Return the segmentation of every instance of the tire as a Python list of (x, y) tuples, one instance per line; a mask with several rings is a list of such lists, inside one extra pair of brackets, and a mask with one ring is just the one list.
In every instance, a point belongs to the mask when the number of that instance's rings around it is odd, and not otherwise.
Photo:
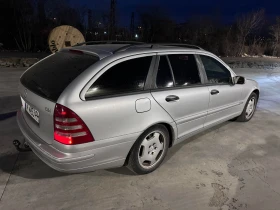
[[(258, 98), (257, 94), (253, 92), (249, 97), (246, 103), (242, 113), (236, 120), (237, 121), (242, 122), (246, 122), (250, 120), (253, 116), (255, 112), (258, 99)], [(248, 106), (251, 106), (248, 104), (251, 104), (252, 110), (250, 113), (249, 115), (248, 113)], [(252, 105), (252, 101), (253, 99), (253, 103)]]
[(166, 155), (168, 150), (170, 139), (169, 133), (167, 129), (164, 125), (155, 125), (145, 131), (137, 140), (133, 146), (131, 150), (129, 158), (127, 167), (133, 172), (140, 175), (142, 174), (146, 174), (150, 173), (155, 170), (160, 166)]

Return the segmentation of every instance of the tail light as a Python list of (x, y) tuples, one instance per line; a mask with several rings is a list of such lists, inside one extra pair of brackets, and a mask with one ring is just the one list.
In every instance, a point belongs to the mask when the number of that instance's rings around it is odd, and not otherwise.
[(78, 115), (68, 108), (59, 104), (56, 104), (54, 112), (54, 139), (62, 144), (71, 145), (86, 143), (94, 141), (94, 139), (91, 133), (86, 125), (81, 119)]
[(75, 54), (80, 54), (80, 55), (84, 54), (82, 51), (70, 49), (69, 52)]

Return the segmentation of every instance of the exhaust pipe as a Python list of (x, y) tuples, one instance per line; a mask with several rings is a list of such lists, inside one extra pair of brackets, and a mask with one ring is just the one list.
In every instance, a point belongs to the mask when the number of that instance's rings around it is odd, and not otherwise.
[(26, 141), (24, 141), (23, 148), (19, 145), (21, 145), (21, 142), (20, 141), (15, 139), (13, 142), (13, 144), (17, 150), (17, 151), (22, 152), (26, 152), (31, 151), (31, 149)]

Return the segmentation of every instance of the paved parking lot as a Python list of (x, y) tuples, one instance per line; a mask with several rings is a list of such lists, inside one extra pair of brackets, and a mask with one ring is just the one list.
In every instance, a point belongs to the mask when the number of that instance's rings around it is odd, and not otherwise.
[(81, 174), (65, 174), (54, 171), (37, 158), (32, 152), (24, 153), (19, 153), (12, 147), (12, 139), (21, 137), (21, 133), (17, 127), (15, 117), (0, 121), (0, 209), (6, 210), (13, 209), (118, 209), (204, 209), (223, 210), (246, 209), (254, 210), (263, 209), (268, 210), (279, 209), (280, 203), (280, 108), (280, 69), (269, 70), (251, 69), (235, 69), (237, 73), (257, 80), (261, 87), (261, 96), (256, 113), (252, 120), (248, 123), (228, 122), (222, 124), (189, 139), (171, 149), (163, 165), (152, 174), (141, 176), (132, 175), (126, 168), (113, 169)]

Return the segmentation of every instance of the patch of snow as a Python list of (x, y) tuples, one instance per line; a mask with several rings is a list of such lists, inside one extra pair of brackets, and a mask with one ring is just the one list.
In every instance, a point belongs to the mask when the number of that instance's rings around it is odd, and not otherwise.
[(274, 56), (261, 55), (263, 56), (261, 57), (270, 58), (278, 58), (280, 57)]
[(267, 58), (278, 58), (280, 57), (274, 56), (260, 55), (249, 55), (245, 53), (240, 57), (256, 58), (262, 58), (260, 57)]

